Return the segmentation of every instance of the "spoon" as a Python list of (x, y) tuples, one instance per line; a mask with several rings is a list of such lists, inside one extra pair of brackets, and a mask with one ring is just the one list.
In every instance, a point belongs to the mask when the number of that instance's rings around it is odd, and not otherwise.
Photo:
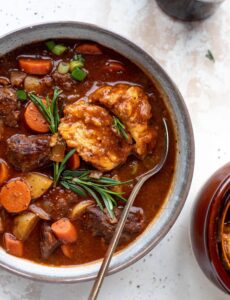
[(113, 254), (116, 249), (128, 215), (129, 211), (132, 206), (135, 199), (144, 183), (151, 177), (156, 174), (161, 170), (164, 165), (167, 158), (169, 147), (169, 137), (167, 123), (165, 118), (163, 118), (163, 123), (165, 131), (165, 146), (164, 153), (159, 163), (145, 173), (141, 175), (136, 178), (137, 182), (132, 191), (124, 208), (118, 223), (115, 230), (114, 234), (111, 240), (101, 266), (90, 293), (88, 300), (96, 300), (101, 286), (102, 284), (108, 268)]

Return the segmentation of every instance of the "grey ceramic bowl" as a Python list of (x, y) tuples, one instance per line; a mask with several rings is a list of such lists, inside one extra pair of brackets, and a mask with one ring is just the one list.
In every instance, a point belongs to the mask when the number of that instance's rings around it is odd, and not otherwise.
[[(60, 38), (85, 39), (94, 41), (113, 49), (129, 59), (141, 68), (161, 89), (163, 98), (170, 112), (173, 121), (178, 143), (177, 148), (176, 166), (173, 183), (165, 201), (165, 204), (158, 216), (136, 240), (123, 250), (114, 255), (109, 270), (110, 274), (118, 271), (130, 265), (142, 257), (152, 249), (166, 234), (172, 226), (177, 218), (185, 202), (190, 186), (193, 172), (194, 162), (194, 146), (193, 133), (189, 115), (181, 95), (176, 87), (168, 76), (160, 66), (148, 54), (131, 42), (124, 38), (118, 35), (93, 25), (83, 23), (71, 22), (59, 22), (32, 26), (16, 31), (5, 36), (0, 39), (0, 56), (20, 46), (41, 40)], [(29, 278), (52, 282), (76, 282), (83, 281), (95, 278), (100, 265), (101, 261), (97, 261), (90, 263), (77, 266), (59, 267), (54, 267), (42, 265), (35, 263), (9, 255), (2, 249), (0, 249), (0, 265), (9, 270)]]

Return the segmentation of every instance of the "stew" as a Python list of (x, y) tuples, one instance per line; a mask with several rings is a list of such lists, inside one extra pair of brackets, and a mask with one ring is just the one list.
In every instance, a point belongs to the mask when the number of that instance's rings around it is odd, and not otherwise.
[(218, 246), (220, 254), (223, 264), (227, 271), (230, 271), (230, 190), (228, 189), (226, 194), (223, 200), (223, 206), (222, 211), (220, 215), (219, 225), (220, 229), (219, 228)]
[(172, 183), (174, 170), (176, 141), (170, 116), (164, 104), (161, 93), (155, 85), (136, 65), (112, 50), (92, 42), (67, 40), (51, 40), (23, 46), (5, 55), (0, 58), (0, 221), (0, 241), (3, 248), (10, 254), (44, 264), (57, 266), (86, 263), (100, 258), (104, 255), (126, 201), (135, 183), (135, 178), (154, 166), (162, 155), (164, 140), (163, 117), (167, 118), (170, 137), (170, 150), (166, 164), (162, 171), (146, 183), (139, 194), (127, 220), (118, 249), (122, 249), (139, 235), (161, 210)]

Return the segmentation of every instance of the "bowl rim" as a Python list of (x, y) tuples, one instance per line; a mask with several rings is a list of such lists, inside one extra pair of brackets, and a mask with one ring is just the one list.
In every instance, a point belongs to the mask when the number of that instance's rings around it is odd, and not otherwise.
[[(183, 207), (189, 191), (193, 175), (195, 155), (195, 148), (193, 130), (189, 114), (182, 96), (174, 83), (166, 73), (154, 59), (141, 48), (126, 38), (116, 33), (93, 24), (81, 22), (69, 21), (54, 21), (25, 26), (17, 30), (14, 30), (0, 37), (0, 50), (5, 42), (12, 45), (19, 41), (21, 36), (27, 36), (28, 40), (23, 44), (24, 40), (21, 40), (22, 46), (30, 43), (31, 32), (35, 33), (40, 32), (42, 36), (43, 30), (52, 29), (55, 33), (52, 38), (75, 38), (68, 34), (68, 37), (62, 34), (67, 30), (80, 31), (86, 34), (84, 38), (74, 37), (77, 39), (93, 40), (110, 48), (105, 41), (109, 38), (109, 44), (115, 44), (121, 48), (114, 50), (132, 61), (146, 73), (148, 77), (157, 82), (167, 96), (168, 102), (177, 112), (171, 111), (178, 118), (174, 120), (181, 135), (179, 143), (181, 147), (177, 152), (177, 164), (176, 179), (181, 181), (179, 189), (179, 182), (174, 187), (174, 198), (171, 194), (172, 202), (167, 201), (164, 213), (164, 220), (161, 225), (157, 220), (151, 223), (139, 237), (125, 248), (114, 255), (109, 268), (108, 275), (112, 274), (129, 266), (141, 258), (156, 246), (172, 227), (179, 215)], [(46, 282), (63, 283), (78, 282), (87, 281), (95, 278), (100, 266), (101, 259), (82, 265), (63, 267), (58, 267), (46, 266), (8, 255), (3, 249), (0, 249), (0, 266), (12, 272), (30, 279), (34, 279)], [(156, 232), (154, 238), (148, 240), (147, 235), (153, 228), (154, 226)], [(34, 37), (33, 42), (41, 40), (49, 39), (46, 32), (46, 38), (38, 38)], [(8, 53), (7, 48), (4, 49), (3, 54)], [(121, 52), (128, 49), (127, 55)], [(10, 51), (17, 47), (11, 46)], [(91, 269), (88, 273), (85, 268)], [(94, 32), (95, 37), (91, 38)], [(140, 246), (140, 240), (143, 240)], [(130, 56), (134, 57), (131, 60)], [(169, 207), (170, 213), (167, 210)], [(159, 216), (162, 216), (162, 211)]]

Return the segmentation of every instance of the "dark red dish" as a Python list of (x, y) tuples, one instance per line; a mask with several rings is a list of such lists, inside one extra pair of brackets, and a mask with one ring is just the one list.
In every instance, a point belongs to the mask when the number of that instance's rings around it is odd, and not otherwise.
[(230, 235), (228, 231), (229, 225), (229, 219), (230, 211), (229, 207), (230, 201), (230, 163), (228, 163), (214, 173), (208, 180), (199, 194), (193, 212), (191, 226), (191, 238), (193, 250), (198, 263), (205, 274), (217, 287), (230, 295), (230, 269), (229, 267)]

